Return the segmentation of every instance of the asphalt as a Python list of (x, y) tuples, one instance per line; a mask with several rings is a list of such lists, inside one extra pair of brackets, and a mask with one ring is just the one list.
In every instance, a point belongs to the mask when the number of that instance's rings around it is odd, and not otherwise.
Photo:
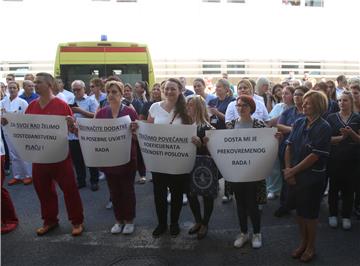
[[(111, 234), (110, 229), (114, 223), (114, 216), (112, 211), (105, 208), (109, 195), (105, 180), (100, 182), (100, 191), (92, 192), (89, 187), (80, 189), (85, 211), (85, 231), (83, 235), (75, 238), (70, 235), (71, 225), (67, 219), (62, 193), (59, 189), (60, 227), (45, 236), (37, 237), (35, 231), (42, 223), (39, 202), (32, 185), (28, 186), (18, 185), (6, 188), (10, 191), (20, 222), (18, 228), (14, 231), (1, 237), (1, 265), (128, 265), (230, 265), (301, 265), (302, 263), (290, 257), (291, 252), (296, 246), (299, 239), (297, 227), (294, 221), (294, 214), (281, 218), (274, 217), (273, 213), (278, 206), (278, 200), (269, 201), (264, 207), (262, 213), (262, 225), (263, 245), (261, 249), (255, 250), (248, 244), (241, 249), (234, 248), (233, 243), (239, 233), (239, 228), (234, 201), (223, 205), (221, 198), (223, 186), (215, 203), (215, 207), (209, 226), (209, 231), (206, 238), (200, 241), (186, 233), (193, 223), (193, 217), (188, 206), (183, 207), (180, 220), (181, 234), (176, 238), (172, 238), (167, 234), (155, 240), (150, 234), (156, 225), (156, 215), (153, 201), (152, 186), (151, 181), (143, 185), (136, 184), (137, 206), (136, 229), (133, 235), (128, 236)], [(353, 219), (353, 228), (349, 231), (345, 231), (340, 228), (332, 230), (327, 223), (327, 207), (325, 197), (321, 207), (320, 221), (317, 242), (317, 257), (309, 264), (314, 265), (360, 265), (360, 221)]]

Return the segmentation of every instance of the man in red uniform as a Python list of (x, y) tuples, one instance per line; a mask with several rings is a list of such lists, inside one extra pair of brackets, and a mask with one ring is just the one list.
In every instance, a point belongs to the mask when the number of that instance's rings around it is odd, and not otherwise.
[[(82, 203), (76, 183), (70, 155), (63, 161), (56, 163), (43, 164), (33, 163), (33, 181), (36, 192), (40, 201), (42, 218), (44, 222), (43, 226), (37, 229), (37, 233), (40, 237), (58, 226), (58, 200), (54, 181), (56, 181), (64, 194), (64, 198), (69, 219), (73, 225), (72, 232), (72, 236), (80, 236), (83, 230), (83, 210)], [(25, 114), (36, 114), (49, 115), (72, 116), (71, 108), (63, 101), (53, 95), (52, 90), (56, 85), (53, 77), (47, 73), (38, 73), (35, 80), (36, 90), (40, 97), (32, 102), (28, 107)], [(72, 131), (74, 125), (72, 119), (68, 119), (69, 130)]]

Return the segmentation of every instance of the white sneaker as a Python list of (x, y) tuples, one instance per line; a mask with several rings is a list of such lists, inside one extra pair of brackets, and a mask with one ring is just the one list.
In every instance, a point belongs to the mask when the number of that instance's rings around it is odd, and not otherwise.
[(127, 235), (131, 234), (133, 233), (135, 228), (134, 224), (125, 224), (122, 231), (122, 234)]
[(241, 248), (249, 239), (249, 235), (247, 234), (241, 233), (239, 237), (235, 240), (234, 245), (234, 247), (239, 248)]
[(115, 223), (113, 227), (111, 229), (111, 233), (114, 234), (118, 234), (122, 232), (123, 224)]
[(104, 173), (100, 171), (99, 172), (99, 180), (104, 180), (106, 177)]
[(231, 195), (227, 196), (225, 194), (222, 198), (222, 203), (227, 203), (231, 201), (232, 200), (232, 196)]
[(183, 194), (183, 205), (187, 205), (188, 201), (187, 195), (185, 194)]
[(257, 233), (259, 234), (253, 234), (252, 241), (252, 247), (255, 248), (260, 248), (262, 245), (262, 238), (261, 233)]
[(171, 194), (169, 191), (167, 197), (167, 201), (170, 205), (171, 201)]
[(351, 220), (347, 218), (343, 218), (342, 221), (342, 228), (345, 230), (350, 230), (351, 228)]
[(338, 226), (338, 220), (336, 216), (332, 216), (328, 218), (328, 222), (330, 227), (335, 228)]
[(112, 201), (110, 201), (106, 204), (105, 208), (107, 209), (111, 209), (113, 206)]
[(274, 200), (276, 197), (275, 193), (271, 192), (270, 191), (267, 195), (267, 199), (270, 200)]

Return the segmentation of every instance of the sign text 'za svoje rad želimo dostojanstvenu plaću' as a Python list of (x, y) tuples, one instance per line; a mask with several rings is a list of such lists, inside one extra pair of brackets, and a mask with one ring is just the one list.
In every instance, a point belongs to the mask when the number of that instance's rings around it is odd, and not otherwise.
[(65, 117), (63, 116), (55, 116), (22, 114), (6, 113), (2, 115), (8, 120), (8, 124), (3, 127), (7, 141), (11, 141), (21, 158), (25, 161), (36, 163), (55, 163), (65, 160), (68, 155), (68, 142), (67, 137), (68, 129)]

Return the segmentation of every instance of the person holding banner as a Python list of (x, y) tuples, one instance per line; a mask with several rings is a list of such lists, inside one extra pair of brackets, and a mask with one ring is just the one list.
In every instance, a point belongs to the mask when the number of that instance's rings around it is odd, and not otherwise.
[(327, 110), (328, 101), (325, 93), (310, 90), (304, 95), (303, 102), (303, 110), (305, 117), (296, 120), (289, 137), (286, 142), (284, 178), (289, 185), (289, 192), (290, 196), (293, 200), (292, 205), (296, 208), (297, 214), (297, 221), (299, 226), (301, 238), (300, 244), (291, 254), (293, 258), (299, 258), (303, 262), (309, 262), (315, 257), (315, 245), (316, 231), (326, 173), (326, 160), (330, 153), (331, 126), (321, 117)]
[[(131, 159), (127, 164), (110, 167), (102, 167), (101, 170), (105, 173), (115, 216), (116, 222), (111, 229), (111, 234), (117, 234), (121, 233), (126, 235), (134, 233), (135, 227), (134, 223), (136, 202), (134, 186), (135, 175), (137, 167), (137, 156), (136, 152), (137, 148), (137, 143), (133, 137), (131, 145)], [(133, 122), (138, 118), (135, 110), (123, 104), (122, 99), (124, 92), (124, 87), (123, 83), (116, 81), (110, 81), (105, 84), (105, 89), (107, 93), (107, 99), (108, 105), (100, 109), (95, 116), (96, 119), (113, 118), (123, 117), (128, 115)]]
[[(234, 247), (241, 248), (249, 239), (247, 219), (249, 215), (253, 226), (252, 247), (255, 248), (260, 248), (262, 245), (262, 236), (260, 232), (260, 226), (261, 220), (260, 211), (257, 204), (262, 204), (265, 202), (259, 202), (260, 197), (264, 201), (266, 201), (266, 184), (264, 179), (260, 181), (244, 182), (230, 182), (233, 191), (235, 195), (237, 210), (240, 226), (240, 236), (234, 241)], [(256, 111), (256, 104), (252, 97), (247, 95), (240, 95), (236, 101), (236, 107), (240, 117), (227, 123), (227, 129), (254, 128), (265, 128), (266, 124), (261, 120), (250, 117)], [(262, 195), (259, 195), (261, 190)]]
[[(212, 175), (208, 176), (213, 179), (209, 181), (211, 185), (205, 190), (198, 191), (194, 181), (190, 182), (190, 191), (188, 194), (189, 204), (195, 219), (195, 224), (189, 231), (190, 235), (197, 233), (197, 239), (202, 239), (206, 236), (208, 229), (208, 225), (214, 206), (214, 201), (217, 195), (218, 189), (218, 180), (217, 169), (215, 166), (215, 169), (211, 168)], [(192, 138), (193, 143), (197, 146), (197, 151), (196, 153), (199, 159), (203, 158), (207, 160), (210, 155), (203, 140), (206, 130), (215, 129), (209, 122), (208, 114), (206, 108), (206, 101), (201, 95), (191, 95), (187, 97), (187, 111), (192, 120), (197, 127), (197, 136)], [(204, 214), (202, 218), (200, 207), (200, 203), (198, 199), (201, 191), (204, 204)], [(192, 179), (196, 179), (196, 174), (193, 173)], [(200, 175), (204, 175), (203, 171)]]
[[(251, 118), (261, 120), (265, 122), (269, 120), (269, 116), (266, 107), (263, 102), (263, 99), (259, 96), (260, 100), (254, 97), (254, 88), (250, 80), (246, 79), (241, 79), (237, 86), (237, 93), (239, 96), (243, 95), (247, 95), (253, 98), (255, 102), (256, 106), (255, 112), (251, 113)], [(236, 105), (236, 101), (231, 101), (227, 107), (225, 115), (225, 123), (230, 122), (239, 118), (240, 114), (238, 112)], [(230, 187), (225, 180), (225, 194), (223, 198), (223, 202), (228, 202), (232, 198), (227, 195), (231, 194)]]
[[(66, 159), (57, 163), (42, 164), (38, 163), (33, 163), (33, 179), (35, 190), (40, 201), (42, 218), (44, 222), (43, 226), (37, 229), (37, 235), (41, 236), (46, 234), (51, 230), (55, 229), (58, 225), (58, 199), (55, 186), (55, 180), (63, 192), (66, 207), (69, 219), (73, 225), (72, 230), (72, 235), (77, 236), (81, 235), (84, 229), (83, 224), (84, 219), (82, 202), (76, 184), (70, 152)], [(73, 132), (75, 127), (73, 119), (69, 119), (73, 114), (68, 104), (53, 95), (52, 90), (56, 85), (55, 80), (50, 74), (41, 72), (36, 75), (35, 88), (40, 97), (32, 102), (28, 107), (25, 113), (28, 114), (51, 115), (66, 116), (68, 123), (69, 131)]]
[[(152, 172), (154, 197), (156, 210), (158, 221), (158, 225), (155, 229), (152, 234), (154, 237), (158, 237), (167, 231), (167, 193), (169, 187), (171, 196), (171, 215), (170, 234), (175, 238), (180, 232), (178, 221), (182, 207), (183, 192), (186, 192), (186, 188), (189, 182), (189, 174), (181, 174), (177, 175), (164, 173)], [(165, 98), (163, 101), (154, 103), (150, 108), (147, 121), (150, 123), (161, 124), (191, 124), (191, 119), (188, 115), (186, 109), (186, 102), (182, 92), (182, 85), (178, 79), (171, 78), (166, 81), (164, 88), (164, 94)]]
[[(12, 169), (13, 178), (8, 181), (8, 185), (10, 186), (23, 183), (24, 185), (28, 185), (32, 183), (32, 170), (31, 163), (23, 160), (17, 152), (13, 142), (10, 139), (5, 130), (4, 135), (6, 143), (8, 146), (10, 158)], [(8, 84), (9, 97), (5, 97), (0, 103), (0, 108), (2, 112), (14, 113), (23, 114), (28, 106), (28, 104), (25, 100), (20, 98), (18, 95), (20, 89), (19, 84), (14, 81), (10, 81)], [(2, 118), (2, 124), (4, 122)]]

